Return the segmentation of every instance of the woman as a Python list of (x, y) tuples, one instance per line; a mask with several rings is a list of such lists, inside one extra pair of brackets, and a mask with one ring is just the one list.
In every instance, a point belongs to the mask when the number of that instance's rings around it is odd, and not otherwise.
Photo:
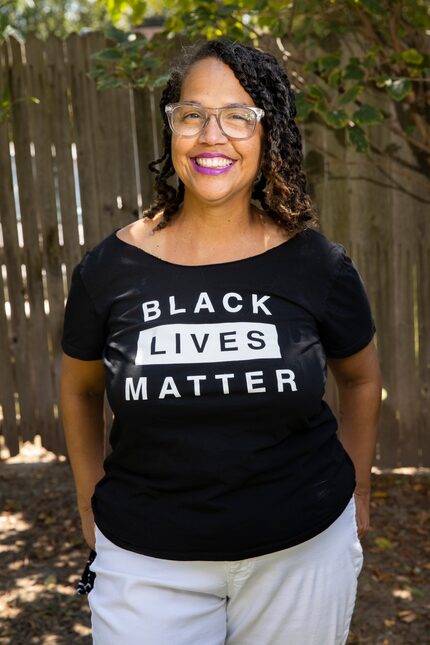
[[(145, 218), (113, 233), (87, 255), (74, 271), (66, 312), (63, 342), (62, 407), (65, 430), (85, 539), (98, 553), (91, 567), (97, 578), (89, 594), (94, 644), (101, 645), (117, 643), (159, 645), (339, 645), (347, 638), (363, 556), (359, 540), (369, 527), (370, 475), (380, 397), (380, 378), (374, 343), (374, 327), (362, 281), (343, 249), (312, 229), (316, 214), (305, 189), (300, 134), (294, 122), (295, 104), (287, 75), (272, 56), (238, 43), (210, 40), (172, 74), (160, 101), (164, 124), (164, 155), (150, 166), (157, 174), (155, 199)], [(342, 444), (336, 437), (336, 422), (323, 397), (327, 360), (338, 382), (342, 412)], [(103, 463), (103, 394), (105, 387), (115, 416), (110, 436), (112, 452)], [(166, 182), (176, 172), (177, 190)]]

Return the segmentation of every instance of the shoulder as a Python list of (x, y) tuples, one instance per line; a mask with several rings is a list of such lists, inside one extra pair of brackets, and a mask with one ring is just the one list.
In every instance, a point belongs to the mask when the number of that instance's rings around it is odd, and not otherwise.
[(154, 229), (162, 218), (162, 213), (159, 213), (152, 218), (144, 217), (131, 223), (124, 227), (116, 231), (116, 236), (121, 240), (129, 244), (142, 248), (151, 243), (151, 239), (153, 236)]
[(111, 262), (114, 256), (119, 259), (126, 250), (133, 246), (142, 248), (144, 239), (148, 238), (152, 235), (152, 231), (156, 224), (155, 217), (153, 221), (148, 218), (143, 218), (132, 222), (124, 227), (115, 230), (87, 252), (81, 262), (82, 267), (93, 267), (98, 265), (102, 265), (106, 262)]
[(85, 254), (76, 268), (79, 272), (86, 288), (95, 297), (105, 292), (109, 286), (113, 288), (123, 280), (127, 280), (137, 261), (141, 265), (142, 255), (138, 253), (140, 249), (146, 250), (150, 247), (153, 229), (158, 222), (157, 216), (153, 219), (146, 218), (137, 220), (120, 229), (115, 230), (87, 252)]
[(116, 252), (116, 231), (114, 231), (85, 253), (78, 265), (81, 275), (84, 278), (88, 276), (97, 269), (102, 270), (108, 267), (112, 263), (112, 259)]
[(303, 249), (306, 251), (318, 251), (323, 256), (335, 256), (344, 252), (344, 246), (329, 239), (319, 230), (311, 228), (308, 228), (298, 234), (302, 242)]
[(345, 255), (345, 248), (340, 244), (330, 240), (322, 233), (316, 229), (308, 228), (297, 235), (297, 247), (300, 258), (312, 270), (326, 271), (329, 275), (335, 273), (340, 266)]
[(308, 228), (298, 233), (284, 245), (281, 248), (281, 253), (276, 255), (277, 267), (271, 272), (276, 274), (276, 281), (280, 289), (301, 304), (306, 309), (312, 311), (317, 318), (321, 317), (321, 312), (334, 283), (341, 269), (345, 252), (343, 246), (330, 240), (322, 233), (312, 228)]

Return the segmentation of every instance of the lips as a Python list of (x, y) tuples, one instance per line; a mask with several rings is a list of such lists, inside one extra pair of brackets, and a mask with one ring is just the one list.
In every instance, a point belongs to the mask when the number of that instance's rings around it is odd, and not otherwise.
[(228, 171), (237, 161), (221, 153), (201, 153), (190, 159), (191, 162), (194, 169), (203, 174), (217, 175)]
[(211, 168), (220, 167), (225, 167), (230, 166), (234, 161), (226, 158), (216, 157), (212, 158), (198, 157), (193, 159), (199, 166)]

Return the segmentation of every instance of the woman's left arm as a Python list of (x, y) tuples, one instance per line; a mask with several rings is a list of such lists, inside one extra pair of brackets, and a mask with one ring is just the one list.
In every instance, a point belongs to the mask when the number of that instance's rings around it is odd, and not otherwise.
[(364, 349), (348, 357), (339, 359), (328, 359), (328, 365), (334, 376), (338, 387), (340, 408), (340, 427), (339, 438), (354, 464), (356, 473), (356, 487), (354, 492), (356, 504), (356, 515), (359, 539), (365, 535), (369, 527), (370, 490), (371, 486), (371, 470), (376, 443), (377, 429), (381, 399), (381, 392), (382, 382), (375, 344), (372, 340)]

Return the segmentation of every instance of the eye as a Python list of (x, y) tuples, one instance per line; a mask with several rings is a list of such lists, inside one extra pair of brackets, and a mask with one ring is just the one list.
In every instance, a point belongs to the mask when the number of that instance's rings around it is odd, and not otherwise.
[(233, 110), (226, 113), (224, 117), (230, 121), (237, 121), (247, 123), (254, 120), (255, 116), (253, 112), (242, 109), (237, 110)]
[(230, 113), (229, 115), (228, 113), (228, 118), (232, 120), (241, 120), (246, 121), (247, 119), (246, 115), (245, 115), (242, 113)]
[(196, 111), (186, 111), (188, 112), (183, 112), (181, 115), (181, 119), (182, 121), (186, 121), (199, 120), (203, 118), (202, 114), (200, 112)]

